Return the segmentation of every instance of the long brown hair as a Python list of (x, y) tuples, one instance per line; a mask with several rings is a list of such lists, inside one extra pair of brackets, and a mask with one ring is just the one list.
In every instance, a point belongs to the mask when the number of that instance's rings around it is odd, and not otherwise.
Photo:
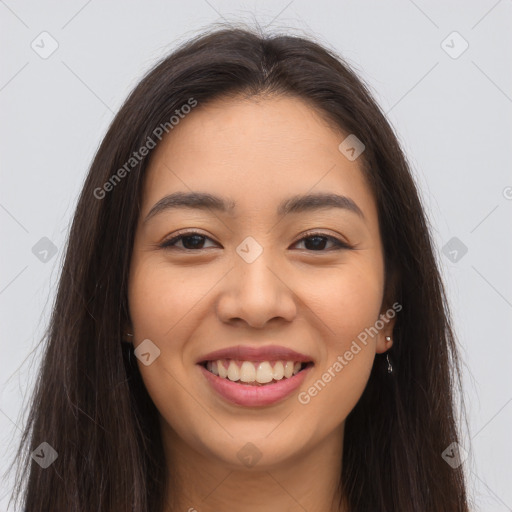
[[(394, 372), (388, 375), (382, 355), (377, 355), (366, 390), (346, 421), (341, 486), (351, 512), (468, 512), (463, 466), (453, 468), (442, 459), (442, 452), (459, 437), (456, 416), (455, 390), (460, 389), (460, 371), (447, 303), (424, 211), (409, 166), (393, 131), (367, 87), (338, 55), (307, 38), (283, 35), (271, 36), (247, 29), (221, 27), (186, 43), (161, 61), (138, 84), (115, 117), (98, 150), (85, 181), (74, 216), (50, 324), (45, 337), (44, 355), (17, 457), (18, 467), (15, 495), (28, 512), (66, 511), (71, 512), (154, 512), (164, 510), (164, 490), (171, 469), (165, 466), (156, 409), (144, 386), (136, 364), (130, 362), (122, 341), (123, 329), (129, 321), (127, 298), (128, 274), (144, 179), (151, 153), (138, 161), (130, 160), (150, 139), (155, 140), (158, 126), (173, 130), (169, 119), (191, 99), (201, 106), (219, 97), (273, 93), (301, 97), (344, 133), (355, 134), (366, 146), (360, 161), (377, 203), (386, 266), (386, 302), (398, 301), (403, 307), (396, 322), (390, 354)], [(46, 470), (31, 460), (30, 453), (45, 441), (59, 453), (57, 458)]]

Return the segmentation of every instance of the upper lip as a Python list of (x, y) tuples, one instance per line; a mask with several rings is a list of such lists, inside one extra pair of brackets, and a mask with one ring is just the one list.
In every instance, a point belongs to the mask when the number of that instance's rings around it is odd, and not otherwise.
[(256, 347), (244, 345), (237, 345), (237, 346), (220, 349), (209, 353), (197, 359), (196, 363), (203, 363), (207, 361), (213, 361), (223, 359), (231, 359), (245, 361), (277, 361), (312, 362), (311, 357), (283, 346), (274, 345), (260, 346)]

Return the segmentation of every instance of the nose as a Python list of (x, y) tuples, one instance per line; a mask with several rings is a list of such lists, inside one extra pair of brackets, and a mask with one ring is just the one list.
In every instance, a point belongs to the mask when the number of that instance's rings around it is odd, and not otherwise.
[(223, 322), (232, 324), (244, 322), (255, 328), (261, 328), (274, 319), (291, 322), (295, 317), (297, 313), (296, 299), (290, 283), (286, 283), (286, 277), (279, 267), (270, 253), (264, 250), (262, 254), (254, 261), (250, 263), (237, 256), (234, 262), (234, 267), (223, 281), (221, 295), (217, 303), (217, 315)]

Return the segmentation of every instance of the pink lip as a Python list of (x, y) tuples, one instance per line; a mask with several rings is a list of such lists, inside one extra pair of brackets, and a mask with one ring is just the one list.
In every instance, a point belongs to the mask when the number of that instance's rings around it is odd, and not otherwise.
[(282, 346), (273, 345), (253, 347), (249, 346), (238, 345), (238, 346), (217, 350), (199, 358), (195, 363), (202, 363), (208, 361), (213, 361), (221, 359), (230, 359), (246, 361), (279, 361), (309, 362), (313, 361), (311, 357)]
[(203, 374), (214, 390), (227, 400), (235, 404), (249, 407), (264, 406), (273, 404), (287, 397), (291, 394), (301, 385), (312, 366), (307, 367), (290, 378), (285, 378), (278, 382), (261, 386), (254, 386), (231, 381), (217, 376), (212, 373), (202, 366), (198, 365)]

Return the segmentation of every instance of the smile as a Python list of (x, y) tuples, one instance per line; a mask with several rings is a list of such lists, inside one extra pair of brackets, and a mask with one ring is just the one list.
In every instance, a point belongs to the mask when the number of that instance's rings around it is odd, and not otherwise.
[[(218, 360), (216, 361), (209, 361), (197, 365), (204, 377), (209, 387), (218, 395), (229, 403), (245, 407), (261, 407), (273, 405), (284, 400), (292, 395), (299, 388), (314, 365), (312, 362), (304, 363), (289, 361), (274, 361), (272, 366), (269, 361), (256, 362), (252, 361), (232, 361)], [(223, 376), (215, 374), (214, 369), (218, 373), (222, 372)], [(289, 374), (291, 370), (291, 375), (286, 377), (285, 371)], [(242, 377), (249, 382), (244, 382), (241, 378)], [(231, 380), (230, 375), (235, 380)], [(262, 380), (266, 382), (257, 382)]]
[(220, 359), (215, 361), (208, 361), (204, 363), (204, 367), (213, 374), (223, 379), (227, 379), (233, 382), (239, 382), (243, 384), (259, 386), (266, 385), (278, 382), (284, 379), (288, 379), (295, 375), (306, 367), (308, 363), (289, 361), (244, 361), (236, 360)]

